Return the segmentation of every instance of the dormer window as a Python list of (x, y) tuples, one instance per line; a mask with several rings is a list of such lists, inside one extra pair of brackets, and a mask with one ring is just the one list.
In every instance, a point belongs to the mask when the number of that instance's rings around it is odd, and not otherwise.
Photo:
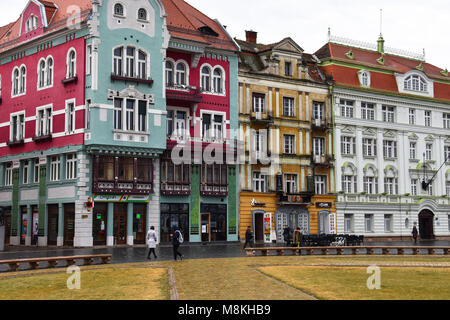
[(144, 9), (142, 8), (138, 10), (138, 19), (140, 20), (147, 21), (147, 11)]
[(428, 87), (427, 83), (423, 78), (418, 75), (412, 75), (408, 77), (407, 77), (404, 82), (404, 89), (407, 90), (426, 92), (428, 91)]
[(32, 14), (26, 22), (25, 29), (26, 33), (37, 29), (38, 22), (38, 18), (35, 16), (33, 15)]
[(122, 4), (118, 3), (114, 5), (114, 15), (124, 17), (124, 8)]
[(362, 70), (358, 72), (358, 76), (360, 83), (361, 86), (366, 87), (370, 87), (371, 80), (369, 71), (364, 70)]

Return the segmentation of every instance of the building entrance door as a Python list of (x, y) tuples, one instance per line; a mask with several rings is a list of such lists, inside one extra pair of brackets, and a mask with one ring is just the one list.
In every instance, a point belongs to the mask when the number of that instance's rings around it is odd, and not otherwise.
[(127, 204), (115, 204), (114, 207), (114, 224), (113, 228), (114, 232), (114, 236), (117, 245), (126, 244), (127, 232)]
[(133, 228), (134, 244), (145, 244), (146, 242), (146, 236), (147, 232), (146, 228), (146, 220), (147, 222), (146, 215), (147, 205), (145, 204), (135, 204), (133, 210), (134, 210), (133, 215)]
[(5, 224), (5, 239), (4, 244), (5, 246), (10, 244), (11, 225), (12, 217), (11, 212), (11, 208), (9, 207), (10, 208), (6, 208), (6, 210), (4, 214)]
[(211, 242), (210, 221), (210, 213), (202, 213), (201, 216), (201, 234), (202, 242)]
[(100, 246), (106, 245), (107, 235), (107, 203), (96, 203), (93, 213), (93, 241), (95, 246), (99, 245)]
[(75, 226), (75, 205), (73, 204), (65, 204), (64, 207), (64, 245), (67, 246), (73, 246), (74, 242)]
[(21, 209), (21, 216), (20, 220), (21, 224), (20, 231), (20, 244), (25, 246), (27, 233), (28, 225), (28, 211), (26, 206), (22, 206)]
[(434, 235), (433, 226), (434, 215), (431, 211), (427, 210), (423, 210), (419, 215), (419, 230), (420, 238), (425, 240), (429, 240), (434, 239)]
[(255, 240), (257, 242), (264, 242), (264, 213), (260, 212), (254, 214), (254, 222)]
[(329, 234), (330, 232), (330, 212), (326, 211), (322, 211), (324, 212), (319, 212), (319, 234)]
[(58, 205), (48, 205), (48, 245), (57, 245), (58, 229), (58, 214)]

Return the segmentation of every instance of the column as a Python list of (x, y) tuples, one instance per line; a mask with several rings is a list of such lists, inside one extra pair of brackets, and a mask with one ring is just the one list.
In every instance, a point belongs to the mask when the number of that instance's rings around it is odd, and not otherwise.
[(305, 93), (305, 115), (306, 121), (311, 122), (310, 111), (311, 107), (310, 109), (309, 97), (309, 93)]
[(39, 174), (40, 174), (39, 179), (39, 201), (38, 210), (39, 214), (38, 223), (38, 246), (47, 246), (47, 206), (46, 202), (47, 198), (47, 189), (46, 182), (48, 178), (47, 175), (48, 169), (47, 162), (47, 158), (44, 159), (40, 159)]
[(108, 202), (107, 205), (107, 246), (113, 246), (114, 244), (114, 232), (113, 228), (114, 224), (114, 203), (110, 202)]
[(190, 207), (190, 242), (201, 242), (200, 227), (200, 175), (201, 165), (191, 165), (191, 184)]
[(385, 192), (384, 187), (384, 158), (383, 139), (384, 141), (383, 133), (382, 129), (378, 129), (377, 136), (377, 160), (378, 182), (378, 193), (380, 194)]
[(276, 114), (275, 112), (277, 119), (280, 115), (280, 101), (279, 94), (279, 90), (277, 87), (276, 92)]
[(12, 201), (12, 205), (11, 228), (11, 234), (10, 241), (11, 245), (20, 245), (20, 229), (21, 225), (20, 220), (19, 193), (19, 168), (13, 164), (13, 180)]
[(227, 234), (227, 241), (238, 241), (238, 231), (237, 233), (238, 225), (238, 213), (239, 215), (238, 204), (239, 198), (237, 184), (237, 180), (238, 178), (236, 174), (237, 165), (233, 165), (228, 167), (228, 201), (227, 206), (228, 214), (227, 225), (228, 223)]
[[(336, 125), (335, 130), (335, 155), (336, 159), (335, 164), (336, 172), (336, 179), (335, 183), (336, 187), (336, 192), (342, 191), (344, 190), (341, 190), (342, 186), (341, 181), (341, 177), (340, 172), (343, 160), (341, 157), (341, 127)], [(362, 184), (362, 180), (363, 180), (362, 176), (358, 177), (357, 185)], [(363, 165), (362, 164), (358, 164), (358, 167)]]
[[(31, 244), (31, 240), (33, 228), (32, 214), (31, 205), (27, 205), (27, 231), (25, 243), (26, 246), (30, 246)], [(29, 171), (31, 171), (30, 169)]]
[(58, 203), (58, 231), (57, 242), (57, 246), (63, 246), (64, 244), (64, 208), (62, 203)]
[(130, 246), (134, 245), (133, 225), (133, 220), (134, 204), (132, 203), (128, 203), (127, 210), (127, 245), (131, 245)]
[[(363, 141), (362, 132), (362, 128), (357, 127), (356, 132), (356, 148), (355, 152), (356, 158), (354, 163), (352, 163), (356, 166), (359, 179), (359, 180), (363, 181), (363, 175), (364, 177), (363, 166), (364, 162), (363, 155), (363, 147), (362, 139)], [(361, 183), (360, 184), (358, 180), (357, 182), (357, 190), (355, 190), (355, 192), (360, 193), (364, 191), (364, 189), (363, 182)]]

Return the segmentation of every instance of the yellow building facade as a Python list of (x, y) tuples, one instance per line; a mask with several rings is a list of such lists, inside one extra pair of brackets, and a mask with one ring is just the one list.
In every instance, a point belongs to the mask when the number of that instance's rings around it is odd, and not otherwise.
[(329, 96), (329, 85), (317, 66), (318, 61), (314, 56), (304, 53), (302, 48), (288, 37), (277, 43), (269, 45), (257, 44), (255, 32), (248, 32), (246, 41), (236, 40), (241, 47), (239, 70), (239, 140), (243, 142), (243, 151), (239, 168), (240, 180), (240, 199), (239, 232), (241, 240), (245, 240), (245, 233), (248, 226), (252, 227), (257, 242), (283, 242), (283, 228), (288, 225), (292, 230), (299, 226), (303, 234), (336, 233), (336, 223), (334, 173), (334, 159), (331, 103)]

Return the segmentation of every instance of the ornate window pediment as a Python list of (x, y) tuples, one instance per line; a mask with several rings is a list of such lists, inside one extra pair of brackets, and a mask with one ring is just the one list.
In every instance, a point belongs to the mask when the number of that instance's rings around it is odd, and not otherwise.
[(364, 135), (362, 136), (376, 136), (377, 132), (375, 129), (369, 128), (365, 128), (367, 129), (363, 130), (362, 134)]
[(397, 136), (396, 132), (395, 131), (387, 130), (383, 133), (384, 138), (385, 137), (390, 138), (396, 138)]
[(120, 91), (110, 90), (108, 90), (108, 100), (112, 100), (116, 97), (125, 98), (129, 98), (143, 100), (148, 100), (149, 104), (154, 104), (154, 95), (152, 94), (144, 94), (139, 91), (133, 86), (129, 86), (129, 87), (124, 89)]
[(343, 134), (344, 133), (349, 134), (355, 134), (355, 129), (354, 127), (346, 126), (342, 129)]
[(428, 135), (425, 139), (425, 141), (432, 142), (436, 139), (432, 136), (434, 135)]
[(408, 139), (413, 141), (417, 141), (419, 138), (415, 133), (411, 133), (408, 137)]

